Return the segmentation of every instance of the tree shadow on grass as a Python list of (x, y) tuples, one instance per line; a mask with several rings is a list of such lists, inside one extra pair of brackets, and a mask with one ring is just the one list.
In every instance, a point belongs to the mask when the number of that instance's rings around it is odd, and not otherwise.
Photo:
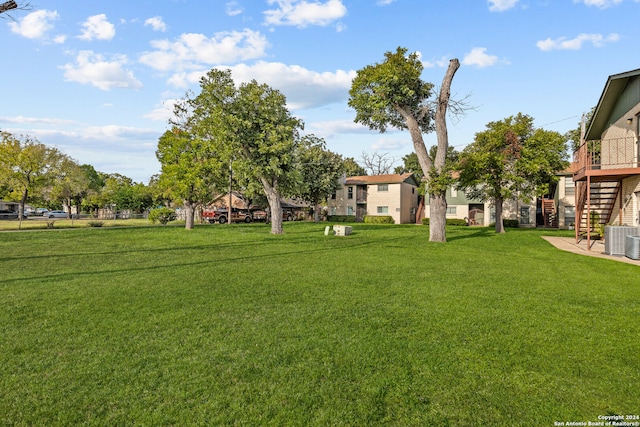
[[(33, 280), (40, 282), (62, 280), (66, 278), (75, 278), (93, 275), (106, 275), (150, 271), (171, 270), (176, 268), (201, 266), (239, 262), (255, 259), (271, 259), (278, 260), (282, 258), (288, 259), (291, 255), (301, 255), (337, 251), (352, 251), (356, 248), (379, 244), (379, 239), (353, 242), (338, 246), (324, 247), (305, 249), (300, 249), (255, 255), (245, 255), (226, 257), (216, 257), (212, 255), (211, 259), (197, 261), (177, 262), (146, 266), (121, 268), (109, 268), (87, 271), (78, 271), (44, 275), (15, 277), (0, 279), (0, 284), (5, 285)], [(167, 252), (190, 250), (199, 250), (210, 248), (209, 244), (197, 246), (187, 246), (176, 248), (163, 248), (148, 250), (143, 249), (129, 251), (133, 253), (160, 251)], [(225, 245), (213, 245), (218, 249), (217, 254), (226, 252), (219, 247)], [(391, 239), (385, 239), (385, 243), (394, 240), (402, 240), (402, 236)], [(241, 246), (253, 246), (256, 242), (245, 242)], [(78, 257), (88, 254), (70, 254), (64, 256), (73, 256)], [(114, 252), (96, 253), (100, 255), (107, 255)], [(58, 257), (58, 255), (51, 255), (50, 257)], [(280, 261), (274, 261), (275, 266)], [(119, 251), (120, 255), (126, 251)], [(44, 259), (48, 256), (39, 256)], [(92, 252), (92, 256), (97, 254)]]
[(470, 233), (467, 230), (467, 228), (464, 229), (465, 233), (460, 233), (450, 237), (447, 237), (447, 241), (450, 242), (460, 240), (477, 238), (478, 237), (487, 237), (495, 235), (495, 231), (493, 227), (478, 227), (478, 229)]

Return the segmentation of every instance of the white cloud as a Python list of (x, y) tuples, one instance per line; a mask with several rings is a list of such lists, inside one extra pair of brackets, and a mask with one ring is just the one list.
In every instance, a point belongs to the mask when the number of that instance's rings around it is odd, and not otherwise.
[(383, 6), (385, 6), (393, 3), (397, 0), (378, 0), (377, 3), (378, 5)]
[(53, 24), (51, 22), (59, 19), (58, 11), (38, 10), (27, 15), (18, 21), (16, 22), (9, 22), (9, 24), (11, 31), (26, 38), (33, 39), (39, 39), (44, 38), (47, 32), (53, 28)]
[(352, 81), (356, 74), (355, 71), (338, 70), (334, 72), (316, 72), (297, 65), (287, 65), (282, 63), (261, 61), (251, 66), (241, 64), (230, 68), (235, 82), (246, 82), (254, 79), (261, 83), (266, 83), (271, 87), (280, 91), (287, 97), (287, 104), (289, 108), (294, 109), (314, 108), (320, 106), (342, 101), (348, 99), (348, 93)]
[[(308, 132), (327, 139), (335, 136), (339, 134), (370, 134), (373, 132), (369, 128), (353, 121), (354, 120), (335, 120), (333, 121), (318, 121), (309, 123), (305, 128)], [(379, 133), (376, 130), (375, 133)]]
[(380, 137), (376, 142), (372, 144), (371, 148), (375, 151), (393, 151), (406, 149), (408, 147), (412, 147), (412, 142), (405, 137), (404, 139), (391, 138), (387, 137)]
[(498, 62), (498, 57), (494, 55), (490, 55), (486, 53), (487, 49), (485, 48), (476, 47), (464, 56), (462, 63), (469, 66), (476, 66), (482, 68), (494, 65)]
[(142, 117), (149, 119), (153, 121), (157, 121), (168, 122), (169, 119), (173, 117), (174, 108), (175, 104), (180, 100), (177, 99), (165, 99), (161, 104), (157, 105), (148, 113)]
[(71, 120), (60, 119), (50, 118), (38, 118), (19, 116), (13, 117), (0, 117), (0, 122), (6, 123), (19, 124), (28, 124), (32, 125), (35, 124), (58, 125), (67, 125), (75, 123)]
[(83, 40), (90, 41), (94, 39), (103, 40), (111, 40), (115, 35), (115, 28), (113, 24), (108, 21), (105, 14), (100, 14), (98, 15), (90, 16), (82, 25), (84, 28), (79, 38)]
[(536, 45), (541, 51), (560, 50), (577, 50), (581, 49), (584, 43), (590, 43), (596, 47), (601, 47), (608, 43), (619, 41), (620, 35), (613, 33), (605, 37), (600, 34), (587, 34), (583, 33), (572, 39), (567, 39), (563, 37), (553, 40), (555, 39), (548, 38), (537, 42)]
[(161, 16), (155, 16), (151, 18), (146, 19), (144, 23), (145, 26), (151, 26), (154, 31), (159, 31), (164, 32), (167, 30), (167, 26), (164, 22)]
[(517, 4), (519, 0), (488, 0), (488, 1), (490, 5), (489, 10), (495, 12), (500, 12), (513, 8)]
[[(287, 104), (290, 109), (298, 109), (315, 108), (333, 103), (345, 101), (348, 97), (348, 91), (357, 72), (340, 70), (333, 72), (316, 72), (297, 65), (291, 65), (275, 62), (259, 61), (253, 65), (241, 64), (233, 66), (219, 66), (220, 69), (231, 69), (232, 77), (237, 84), (250, 81), (254, 79), (282, 92), (287, 97)], [(198, 83), (200, 78), (207, 72), (200, 70), (191, 72), (176, 73), (169, 79), (167, 83), (180, 88), (187, 88)]]
[[(602, 9), (619, 4), (624, 0), (574, 0), (574, 3), (583, 3), (588, 6), (594, 6)], [(638, 2), (638, 0), (634, 1)]]
[(277, 4), (278, 8), (265, 11), (265, 23), (269, 25), (288, 25), (303, 28), (309, 25), (325, 26), (341, 18), (346, 15), (347, 9), (342, 2), (342, 0), (329, 0), (323, 3), (318, 1), (296, 0), (268, 0), (268, 5)]
[(151, 46), (157, 50), (145, 53), (140, 58), (140, 62), (157, 70), (164, 71), (173, 70), (177, 71), (199, 69), (204, 65), (208, 66), (225, 63), (232, 63), (243, 60), (254, 59), (264, 56), (268, 43), (266, 39), (261, 33), (246, 29), (242, 31), (220, 32), (209, 38), (201, 34), (191, 33), (182, 34), (176, 41), (162, 40), (151, 41)]
[(235, 16), (240, 14), (243, 13), (244, 9), (239, 5), (237, 1), (230, 1), (226, 3), (226, 14), (229, 16)]
[(81, 51), (77, 56), (75, 65), (71, 64), (67, 64), (63, 66), (65, 80), (79, 83), (92, 85), (102, 90), (108, 90), (115, 88), (138, 89), (142, 87), (142, 83), (136, 79), (133, 72), (123, 69), (127, 62), (126, 56), (120, 55), (114, 56), (111, 61), (105, 60), (102, 55), (96, 54), (92, 51)]

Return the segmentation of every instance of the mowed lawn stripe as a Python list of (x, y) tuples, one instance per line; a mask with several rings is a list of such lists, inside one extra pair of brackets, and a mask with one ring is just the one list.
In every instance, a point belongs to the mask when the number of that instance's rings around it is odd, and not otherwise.
[(488, 229), (450, 228), (446, 244), (428, 243), (428, 227), (355, 225), (352, 237), (324, 236), (324, 224), (288, 223), (283, 236), (272, 236), (263, 224), (206, 225), (191, 231), (172, 227), (0, 233), (0, 297), (3, 304), (0, 320), (0, 424), (97, 425), (127, 424), (362, 425), (548, 425), (561, 420), (592, 420), (605, 413), (638, 413), (640, 373), (640, 296), (636, 266), (560, 252), (543, 240), (539, 230), (511, 230), (498, 237)]

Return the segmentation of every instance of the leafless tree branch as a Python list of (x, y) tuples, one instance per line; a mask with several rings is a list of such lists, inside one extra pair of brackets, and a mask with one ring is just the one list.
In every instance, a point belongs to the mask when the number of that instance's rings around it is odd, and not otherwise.
[(12, 11), (21, 10), (26, 11), (33, 10), (33, 7), (30, 2), (26, 1), (20, 1), (10, 0), (0, 4), (0, 19), (9, 19), (15, 21), (15, 18), (7, 11)]

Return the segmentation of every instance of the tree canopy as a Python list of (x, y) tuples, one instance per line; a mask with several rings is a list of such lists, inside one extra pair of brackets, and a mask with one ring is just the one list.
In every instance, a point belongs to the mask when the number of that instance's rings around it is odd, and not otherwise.
[(37, 191), (52, 183), (63, 155), (57, 149), (46, 146), (30, 136), (24, 136), (18, 138), (7, 132), (0, 132), (0, 183), (15, 192), (20, 201), (19, 218), (24, 212), (24, 206), (28, 199), (30, 192)]
[(229, 164), (223, 164), (222, 160), (215, 151), (214, 144), (209, 140), (204, 140), (174, 126), (172, 130), (166, 131), (159, 139), (156, 155), (161, 165), (161, 174), (158, 182), (158, 186), (168, 198), (182, 201), (186, 214), (185, 229), (192, 229), (194, 225), (194, 215), (196, 206), (211, 202), (216, 192), (220, 192), (226, 182), (226, 176), (228, 176)]
[(556, 173), (568, 167), (566, 148), (566, 138), (557, 132), (535, 129), (532, 116), (519, 113), (505, 119), (487, 124), (485, 130), (476, 134), (474, 142), (466, 147), (460, 155), (459, 168), (460, 174), (458, 187), (464, 190), (468, 197), (493, 202), (496, 209), (496, 233), (504, 232), (502, 217), (503, 203), (507, 199), (518, 198), (526, 201), (547, 191), (549, 183), (557, 181)]
[(296, 148), (299, 141), (299, 131), (303, 126), (302, 120), (292, 117), (286, 107), (286, 100), (283, 94), (265, 84), (260, 84), (254, 80), (236, 87), (229, 70), (211, 69), (200, 81), (201, 93), (188, 102), (193, 118), (191, 129), (197, 137), (203, 140), (211, 141), (219, 158), (230, 162), (234, 172), (242, 179), (260, 182), (268, 201), (272, 219), (271, 233), (276, 234), (282, 233), (282, 221), (281, 196), (294, 192), (299, 182), (299, 171), (296, 164)]
[(308, 135), (301, 138), (298, 148), (298, 159), (301, 172), (301, 187), (298, 194), (302, 199), (310, 203), (314, 206), (314, 220), (318, 222), (318, 205), (339, 188), (340, 184), (339, 180), (344, 171), (343, 160), (341, 156), (326, 149), (324, 140), (313, 135)]
[[(460, 65), (457, 59), (451, 60), (438, 95), (435, 100), (430, 100), (434, 85), (421, 79), (423, 66), (417, 53), (407, 54), (407, 48), (398, 47), (395, 52), (386, 52), (384, 62), (369, 65), (358, 70), (349, 93), (350, 97), (348, 103), (356, 112), (355, 122), (363, 124), (374, 130), (384, 132), (390, 127), (402, 130), (408, 130), (425, 179), (434, 182), (429, 184), (430, 202), (430, 241), (446, 241), (446, 201), (445, 197), (446, 185), (441, 178), (449, 176), (444, 168), (448, 146), (448, 137), (446, 125), (446, 116), (450, 101), (450, 89), (453, 78)], [(438, 145), (435, 157), (430, 156), (424, 144), (423, 134), (436, 130), (438, 140)]]

